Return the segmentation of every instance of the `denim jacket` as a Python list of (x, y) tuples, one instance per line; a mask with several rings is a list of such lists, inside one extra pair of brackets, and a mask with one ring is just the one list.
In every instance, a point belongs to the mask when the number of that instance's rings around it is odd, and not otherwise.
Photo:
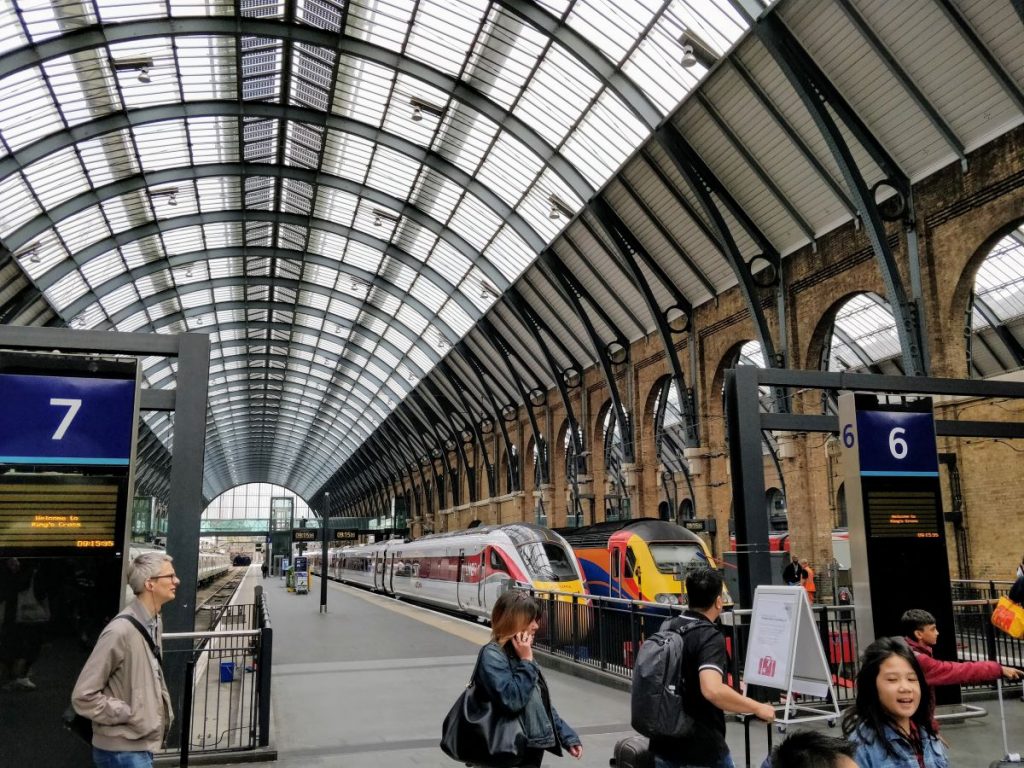
[(512, 715), (517, 715), (527, 737), (529, 748), (545, 749), (561, 756), (561, 747), (571, 747), (581, 743), (575, 731), (560, 718), (551, 703), (545, 680), (535, 662), (522, 660), (509, 656), (498, 643), (491, 641), (481, 649), (474, 681), (492, 702), (498, 703)]
[[(913, 748), (899, 732), (890, 726), (885, 727), (885, 735), (896, 756), (887, 752), (884, 744), (878, 740), (877, 735), (862, 723), (850, 736), (850, 741), (857, 746), (855, 761), (860, 768), (920, 768)], [(925, 732), (921, 732), (925, 768), (949, 768), (950, 764), (944, 745), (939, 739)]]

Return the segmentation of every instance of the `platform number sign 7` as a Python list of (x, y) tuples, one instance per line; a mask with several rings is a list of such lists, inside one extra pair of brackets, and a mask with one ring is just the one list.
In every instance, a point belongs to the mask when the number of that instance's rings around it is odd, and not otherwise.
[(51, 438), (53, 440), (62, 440), (67, 431), (82, 405), (82, 399), (62, 398), (50, 398), (49, 402), (51, 406), (64, 407), (68, 409), (55, 432)]

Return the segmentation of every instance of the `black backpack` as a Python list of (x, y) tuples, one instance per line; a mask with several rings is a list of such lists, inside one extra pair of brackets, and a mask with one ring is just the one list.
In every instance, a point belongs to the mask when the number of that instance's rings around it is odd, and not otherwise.
[(661, 630), (645, 640), (641, 645), (635, 662), (631, 691), (631, 725), (638, 732), (649, 737), (678, 737), (684, 735), (692, 725), (692, 719), (683, 709), (683, 689), (682, 668), (684, 657), (684, 636), (702, 623), (698, 620), (686, 620), (675, 618), (666, 623)]

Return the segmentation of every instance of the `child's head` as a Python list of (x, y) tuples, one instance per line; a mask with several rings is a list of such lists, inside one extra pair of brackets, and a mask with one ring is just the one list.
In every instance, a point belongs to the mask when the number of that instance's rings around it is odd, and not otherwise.
[(797, 731), (790, 735), (774, 749), (771, 755), (770, 764), (772, 768), (857, 768), (853, 758), (855, 751), (855, 746), (844, 739), (813, 731)]
[(911, 721), (922, 731), (933, 732), (929, 712), (929, 689), (915, 655), (901, 638), (883, 637), (868, 646), (861, 659), (861, 668), (856, 678), (857, 699), (844, 718), (844, 733), (848, 734), (862, 724), (866, 725), (884, 745), (889, 743), (883, 731), (886, 724), (906, 729)]
[(909, 609), (902, 615), (901, 622), (903, 635), (929, 646), (934, 646), (937, 641), (938, 633), (936, 619), (930, 612), (922, 609)]

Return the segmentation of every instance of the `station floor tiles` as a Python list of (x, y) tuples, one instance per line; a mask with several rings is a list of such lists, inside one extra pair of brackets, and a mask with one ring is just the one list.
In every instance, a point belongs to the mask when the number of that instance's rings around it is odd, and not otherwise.
[[(489, 638), (488, 628), (330, 581), (327, 614), (319, 614), (320, 586), (316, 580), (309, 595), (288, 594), (279, 578), (263, 579), (274, 629), (273, 716), (271, 737), (281, 768), (405, 768), (409, 767), (450, 768), (457, 765), (438, 749), (441, 721), (470, 676), (477, 649)], [(545, 766), (607, 767), (616, 742), (629, 734), (629, 694), (546, 668), (553, 701), (561, 716), (581, 733), (585, 751), (582, 761), (546, 755)], [(985, 768), (1002, 754), (1002, 741), (995, 701), (982, 703), (990, 709), (990, 716), (944, 726), (943, 732), (951, 746), (952, 765), (958, 768)], [(1011, 748), (1024, 750), (1024, 702), (1014, 699), (1005, 701)], [(745, 764), (742, 725), (730, 721), (728, 739), (738, 768)], [(767, 750), (765, 728), (752, 725), (752, 765), (759, 766)]]

